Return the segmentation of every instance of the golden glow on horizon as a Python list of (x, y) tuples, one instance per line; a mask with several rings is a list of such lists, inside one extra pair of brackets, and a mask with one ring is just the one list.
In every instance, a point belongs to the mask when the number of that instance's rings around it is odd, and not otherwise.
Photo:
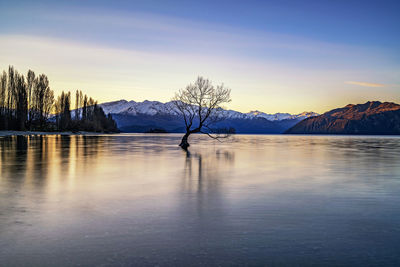
[[(29, 68), (38, 73), (44, 73), (48, 75), (51, 87), (57, 95), (63, 90), (74, 91), (78, 89), (98, 100), (99, 103), (123, 99), (136, 101), (153, 100), (169, 102), (175, 91), (187, 85), (200, 75), (210, 78), (214, 84), (223, 83), (232, 89), (232, 101), (226, 108), (244, 112), (258, 110), (268, 113), (284, 112), (295, 113), (310, 111), (322, 113), (333, 108), (375, 100), (396, 102), (395, 97), (400, 98), (399, 92), (389, 86), (385, 86), (386, 90), (360, 89), (343, 86), (343, 81), (348, 81), (351, 76), (361, 77), (357, 71), (334, 69), (312, 69), (272, 60), (267, 61), (253, 60), (232, 56), (209, 54), (201, 55), (197, 53), (177, 53), (158, 51), (143, 51), (139, 49), (119, 49), (52, 38), (44, 38), (22, 35), (0, 35), (0, 50), (7, 52), (0, 54), (1, 70), (6, 70), (9, 64), (14, 66), (19, 72), (26, 73)], [(387, 73), (391, 76), (394, 71)], [(376, 74), (371, 72), (371, 77)]]

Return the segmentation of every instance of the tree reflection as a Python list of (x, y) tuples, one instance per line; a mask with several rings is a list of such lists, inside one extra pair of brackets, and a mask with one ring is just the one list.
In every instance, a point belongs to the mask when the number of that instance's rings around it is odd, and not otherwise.
[[(14, 180), (22, 180), (25, 178), (26, 164), (27, 156), (28, 142), (27, 137), (23, 136), (13, 136), (11, 137), (5, 137), (0, 139), (1, 153), (1, 176), (5, 178), (15, 177)], [(14, 177), (15, 172), (17, 174)]]
[(49, 161), (54, 160), (54, 154), (53, 149), (49, 148), (49, 141), (47, 136), (33, 136), (29, 138), (29, 147), (28, 152), (29, 156), (28, 161), (29, 168), (27, 170), (27, 176), (33, 179), (34, 186), (38, 189), (42, 190), (47, 181), (49, 168), (48, 167)]
[(218, 150), (211, 153), (192, 153), (188, 151), (185, 152), (185, 164), (183, 170), (182, 192), (186, 199), (182, 202), (186, 203), (183, 206), (186, 211), (190, 213), (196, 211), (198, 217), (209, 216), (215, 216), (223, 210), (224, 202), (222, 198), (224, 194), (221, 192), (223, 180), (227, 178), (224, 174), (228, 171), (231, 165), (234, 164), (234, 153), (229, 151), (218, 151)]

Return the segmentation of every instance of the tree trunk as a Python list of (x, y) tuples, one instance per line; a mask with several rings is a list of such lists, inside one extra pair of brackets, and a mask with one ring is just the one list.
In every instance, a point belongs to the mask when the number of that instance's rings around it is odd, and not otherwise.
[(179, 145), (182, 149), (187, 150), (187, 148), (191, 145), (188, 142), (188, 138), (190, 134), (190, 132), (186, 132), (186, 133), (182, 138), (181, 143)]

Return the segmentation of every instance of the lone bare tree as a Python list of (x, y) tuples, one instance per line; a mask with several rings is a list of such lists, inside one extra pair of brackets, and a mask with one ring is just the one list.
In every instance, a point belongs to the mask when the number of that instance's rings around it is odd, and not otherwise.
[(215, 87), (212, 84), (209, 80), (202, 77), (198, 77), (194, 84), (190, 84), (184, 89), (179, 90), (175, 95), (172, 101), (175, 111), (178, 115), (182, 116), (185, 124), (186, 132), (183, 137), (179, 146), (186, 151), (189, 146), (188, 139), (191, 134), (196, 133), (203, 133), (214, 139), (224, 138), (228, 136), (226, 133), (222, 134), (219, 133), (213, 134), (214, 130), (210, 127), (214, 124), (226, 118), (226, 112), (221, 106), (221, 104), (231, 102), (230, 94), (231, 90), (222, 84)]

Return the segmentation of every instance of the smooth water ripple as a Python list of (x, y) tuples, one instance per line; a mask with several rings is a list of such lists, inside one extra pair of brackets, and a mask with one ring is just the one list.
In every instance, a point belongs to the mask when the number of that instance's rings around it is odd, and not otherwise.
[(162, 266), (303, 265), (400, 266), (400, 137), (252, 135), (237, 135), (221, 143), (199, 135), (191, 137), (190, 153), (186, 153), (177, 146), (181, 136), (173, 134), (121, 134), (93, 136), (58, 136), (0, 137), (0, 266), (72, 266), (76, 265), (123, 266)]

